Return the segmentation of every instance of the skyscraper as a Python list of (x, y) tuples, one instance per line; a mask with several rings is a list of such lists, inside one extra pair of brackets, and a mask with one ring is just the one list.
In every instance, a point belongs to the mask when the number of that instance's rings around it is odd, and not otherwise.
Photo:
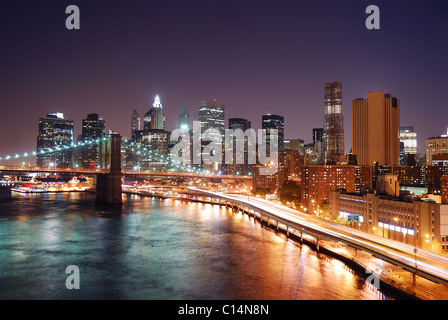
[[(214, 129), (218, 130), (218, 133), (211, 133), (209, 138), (217, 141), (218, 135), (221, 137), (222, 141), (224, 141), (225, 126), (225, 108), (224, 104), (217, 103), (215, 98), (213, 101), (199, 101), (199, 115), (200, 133), (202, 138), (201, 142), (202, 146), (201, 145), (202, 160), (204, 160), (204, 156), (207, 156), (203, 152), (204, 148), (211, 142), (204, 138), (204, 134), (206, 130), (210, 129)], [(215, 171), (219, 171), (222, 167), (217, 163), (207, 165), (203, 165), (204, 168)], [(222, 154), (224, 157), (224, 152)], [(222, 165), (222, 158), (221, 163)]]
[(134, 109), (131, 118), (131, 137), (134, 138), (134, 136), (135, 132), (140, 130), (141, 123), (141, 119), (139, 113), (135, 110)]
[(201, 134), (204, 134), (205, 130), (212, 128), (219, 130), (220, 134), (224, 137), (225, 123), (225, 108), (224, 104), (220, 104), (216, 102), (216, 98), (213, 102), (207, 101), (203, 101), (199, 102), (199, 119), (201, 131)]
[(369, 92), (367, 99), (360, 98), (352, 101), (352, 152), (357, 158), (358, 165), (372, 165), (376, 162), (380, 165), (399, 165), (400, 142), (399, 138), (400, 122), (400, 100), (389, 94), (385, 94), (383, 90), (374, 92)]
[[(233, 164), (226, 164), (227, 174), (232, 175), (247, 175), (251, 172), (251, 168), (253, 164), (249, 164), (248, 155), (249, 146), (247, 145), (250, 143), (245, 135), (244, 142), (244, 153), (242, 158), (240, 159), (237, 158), (237, 146), (236, 141), (233, 141), (233, 148), (231, 151), (233, 155)], [(247, 129), (251, 128), (251, 122), (246, 119), (240, 118), (229, 118), (229, 129), (235, 130), (240, 129), (244, 133)], [(244, 162), (242, 163), (236, 163), (238, 162)]]
[(229, 118), (229, 129), (234, 129), (232, 130), (240, 129), (244, 132), (245, 131), (250, 128), (251, 128), (251, 122), (246, 119), (242, 118)]
[(323, 138), (323, 146), (325, 158), (325, 163), (334, 160), (334, 156), (343, 155), (344, 153), (344, 131), (343, 126), (342, 103), (342, 85), (340, 81), (333, 82), (329, 82), (325, 83), (324, 94), (324, 109), (325, 107)]
[(400, 128), (400, 164), (405, 166), (408, 162), (408, 159), (415, 162), (415, 158), (417, 153), (417, 134), (414, 130), (413, 126), (405, 126)]
[(314, 153), (316, 156), (315, 161), (316, 159), (316, 163), (320, 163), (320, 164), (324, 162), (324, 156), (325, 156), (323, 148), (323, 142), (324, 132), (323, 128), (313, 128), (313, 137)]
[(73, 143), (73, 120), (64, 118), (63, 113), (53, 113), (39, 119), (39, 131), (37, 139), (37, 167), (45, 167), (66, 168), (72, 166), (72, 153), (71, 149), (62, 149), (62, 150), (49, 153), (41, 153), (48, 151), (48, 149), (54, 150), (55, 147), (71, 146)]
[(144, 116), (144, 130), (155, 129), (165, 130), (165, 115), (163, 114), (162, 105), (160, 101), (159, 95), (157, 94), (154, 101), (153, 105), (149, 110)]
[[(105, 135), (105, 122), (99, 115), (95, 113), (87, 114), (87, 118), (82, 120), (82, 134), (81, 138), (83, 142), (94, 140)], [(97, 144), (92, 144), (85, 146), (82, 150), (82, 168), (95, 168), (98, 162), (98, 148)]]
[(447, 133), (436, 137), (431, 137), (427, 139), (426, 140), (426, 164), (429, 165), (433, 165), (433, 156), (436, 155), (444, 155), (448, 154), (448, 127), (447, 129)]
[(189, 115), (184, 102), (181, 112), (179, 116), (178, 123), (178, 128), (181, 129), (190, 130), (191, 128), (191, 127)]
[(323, 142), (323, 128), (313, 128), (313, 142), (314, 144), (318, 142)]
[[(278, 151), (280, 152), (284, 150), (284, 118), (283, 116), (268, 114), (262, 116), (262, 129), (277, 129), (278, 131)], [(269, 150), (270, 146), (270, 137), (269, 130), (267, 130), (266, 133), (266, 138), (267, 150)]]

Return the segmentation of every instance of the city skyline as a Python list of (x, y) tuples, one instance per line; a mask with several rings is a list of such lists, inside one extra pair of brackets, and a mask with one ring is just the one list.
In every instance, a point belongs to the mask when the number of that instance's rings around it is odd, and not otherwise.
[(3, 1), (0, 12), (1, 69), (0, 76), (0, 226), (0, 299), (51, 299), (172, 300), (173, 307), (163, 307), (165, 317), (268, 315), (278, 318), (297, 313), (295, 306), (290, 310), (269, 304), (283, 300), (448, 300), (448, 110), (445, 97), (448, 69), (448, 1), (358, 0), (297, 0), (157, 1), (89, 0), (35, 2)]
[[(301, 139), (312, 142), (312, 129), (323, 127), (323, 83), (340, 80), (344, 85), (343, 117), (350, 120), (352, 99), (366, 98), (369, 91), (393, 92), (401, 101), (402, 110), (400, 126), (413, 126), (418, 134), (418, 153), (424, 153), (425, 139), (446, 132), (446, 108), (443, 94), (447, 67), (443, 53), (448, 49), (446, 20), (443, 14), (446, 4), (441, 1), (426, 2), (424, 11), (416, 2), (403, 6), (396, 2), (377, 4), (381, 11), (381, 30), (367, 30), (365, 25), (367, 1), (348, 1), (342, 6), (324, 1), (309, 4), (284, 2), (274, 5), (264, 2), (238, 4), (234, 2), (212, 5), (201, 2), (187, 4), (177, 3), (170, 12), (167, 4), (152, 4), (112, 2), (106, 8), (79, 0), (82, 24), (81, 30), (70, 31), (65, 28), (65, 4), (57, 4), (50, 6), (28, 5), (24, 10), (13, 3), (7, 3), (3, 11), (1, 35), (8, 50), (3, 53), (3, 72), (0, 78), (4, 90), (0, 96), (0, 104), (6, 112), (0, 121), (3, 134), (0, 138), (0, 148), (11, 154), (35, 149), (36, 120), (49, 113), (61, 112), (74, 121), (74, 137), (81, 133), (81, 120), (89, 113), (100, 113), (106, 122), (106, 129), (115, 130), (129, 139), (129, 119), (135, 108), (142, 116), (151, 105), (156, 94), (160, 94), (169, 131), (175, 128), (184, 102), (192, 120), (198, 119), (197, 109), (199, 101), (216, 99), (226, 105), (226, 120), (236, 117), (249, 119), (255, 128), (261, 128), (261, 115), (271, 113), (285, 116), (285, 139)], [(344, 121), (345, 153), (350, 152), (351, 142), (351, 121)], [(21, 117), (21, 133), (12, 141), (7, 133), (17, 129), (13, 120)], [(147, 19), (147, 10), (160, 13)], [(149, 49), (155, 45), (160, 46), (160, 54)], [(14, 35), (7, 33), (13, 26), (15, 30)], [(430, 108), (433, 112), (421, 112)]]

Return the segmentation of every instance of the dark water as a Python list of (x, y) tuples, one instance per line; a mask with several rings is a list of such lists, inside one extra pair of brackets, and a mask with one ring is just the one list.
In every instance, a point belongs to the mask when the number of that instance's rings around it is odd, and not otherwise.
[[(340, 261), (315, 252), (305, 245), (301, 246), (282, 235), (265, 228), (245, 215), (215, 206), (169, 200), (158, 200), (147, 198), (127, 197), (121, 209), (96, 205), (92, 194), (73, 193), (67, 194), (23, 195), (0, 195), (0, 299), (282, 299), (380, 299), (379, 294), (366, 286), (364, 279), (354, 274)], [(65, 272), (67, 265), (77, 265), (80, 271), (80, 290), (68, 290), (64, 284), (68, 276)]]

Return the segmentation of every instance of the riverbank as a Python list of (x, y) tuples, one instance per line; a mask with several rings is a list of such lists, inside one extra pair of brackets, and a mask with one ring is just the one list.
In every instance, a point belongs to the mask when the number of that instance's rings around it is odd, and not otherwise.
[[(418, 276), (413, 277), (412, 273), (375, 257), (370, 254), (350, 247), (344, 244), (320, 239), (317, 245), (315, 239), (280, 225), (273, 224), (255, 215), (251, 212), (232, 205), (232, 209), (236, 211), (241, 211), (259, 222), (264, 226), (271, 229), (277, 233), (281, 233), (290, 239), (301, 244), (305, 244), (314, 250), (339, 260), (345, 264), (352, 270), (365, 279), (367, 284), (374, 290), (378, 291), (378, 294), (390, 294), (398, 299), (433, 300), (448, 300), (448, 289), (445, 285), (439, 284)], [(174, 198), (140, 192), (125, 192), (127, 193), (142, 196), (155, 197), (161, 199), (166, 199), (181, 200), (191, 202), (200, 202), (215, 205), (219, 205), (218, 203), (202, 199)]]

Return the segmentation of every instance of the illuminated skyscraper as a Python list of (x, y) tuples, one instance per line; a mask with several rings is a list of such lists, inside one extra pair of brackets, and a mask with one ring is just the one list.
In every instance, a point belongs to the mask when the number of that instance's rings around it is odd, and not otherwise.
[(181, 112), (179, 116), (178, 123), (178, 128), (181, 129), (190, 130), (191, 128), (190, 120), (189, 115), (186, 108), (185, 103), (184, 104), (181, 111)]
[[(199, 115), (200, 133), (202, 137), (201, 144), (202, 144), (201, 149), (202, 151), (210, 142), (204, 136), (205, 131), (209, 129), (215, 129), (219, 131), (216, 133), (211, 132), (209, 139), (212, 140), (218, 141), (218, 134), (224, 142), (225, 124), (225, 108), (224, 104), (217, 103), (215, 98), (213, 101), (203, 101), (199, 102)], [(221, 170), (221, 166), (217, 163), (207, 165), (203, 165), (203, 168), (217, 172)], [(202, 159), (203, 161), (206, 154), (202, 153)], [(224, 151), (222, 154), (224, 155)], [(221, 161), (222, 164), (222, 158)]]
[[(96, 139), (105, 135), (105, 122), (97, 113), (87, 114), (87, 118), (82, 120), (82, 136), (81, 138), (83, 142), (87, 142)], [(98, 153), (98, 147), (96, 143), (82, 147), (82, 168), (95, 168), (97, 163), (98, 163), (97, 159)]]
[[(227, 174), (232, 175), (247, 175), (251, 172), (251, 168), (253, 164), (249, 164), (248, 157), (248, 152), (249, 148), (248, 144), (253, 142), (249, 142), (246, 135), (244, 138), (244, 152), (242, 156), (237, 158), (237, 145), (235, 139), (233, 142), (231, 151), (233, 156), (233, 164), (226, 164)], [(246, 130), (251, 128), (251, 122), (246, 119), (240, 118), (229, 118), (229, 129), (235, 130), (240, 129), (244, 133)], [(242, 162), (244, 163), (237, 163)]]
[(206, 130), (211, 128), (219, 130), (220, 134), (224, 139), (225, 121), (225, 108), (224, 104), (217, 103), (215, 98), (213, 102), (207, 101), (203, 101), (199, 102), (199, 119), (201, 130), (201, 135)]
[(417, 152), (417, 134), (418, 133), (414, 132), (414, 127), (412, 126), (407, 126), (403, 127), (400, 127), (400, 142), (403, 142), (404, 146), (404, 153), (407, 154), (416, 154)]
[(140, 130), (140, 126), (141, 120), (139, 113), (135, 110), (134, 110), (131, 117), (131, 136), (133, 139), (135, 132)]
[[(262, 116), (262, 129), (277, 129), (278, 131), (278, 151), (280, 152), (284, 150), (284, 118), (283, 116), (268, 114)], [(269, 130), (266, 130), (266, 145), (268, 150), (270, 147), (270, 137)]]
[(49, 148), (53, 150), (57, 147), (71, 146), (73, 143), (73, 120), (64, 118), (63, 113), (53, 113), (39, 119), (39, 131), (37, 139), (37, 167), (44, 167), (67, 168), (72, 166), (72, 154), (71, 149), (67, 150), (63, 149), (56, 152), (46, 153), (42, 153), (42, 151), (46, 152)]
[(144, 116), (144, 130), (155, 129), (165, 130), (165, 115), (163, 114), (162, 105), (160, 101), (159, 95), (157, 94), (154, 101), (153, 105), (150, 109)]
[(342, 103), (342, 85), (340, 81), (336, 81), (334, 82), (329, 82), (325, 83), (324, 94), (324, 105), (325, 109), (323, 135), (323, 146), (325, 158), (325, 163), (334, 160), (335, 156), (344, 155), (344, 131), (343, 126)]
[(397, 165), (401, 162), (399, 161), (400, 143), (399, 137), (400, 125), (400, 100), (389, 94), (385, 94), (383, 90), (374, 92), (368, 92), (368, 99), (357, 99), (352, 101), (352, 153), (356, 156), (358, 165), (372, 165), (377, 162), (380, 165)]
[(414, 162), (415, 162), (415, 158), (417, 153), (417, 134), (412, 126), (406, 126), (404, 127), (400, 127), (400, 163), (405, 166), (408, 162), (408, 158)]

